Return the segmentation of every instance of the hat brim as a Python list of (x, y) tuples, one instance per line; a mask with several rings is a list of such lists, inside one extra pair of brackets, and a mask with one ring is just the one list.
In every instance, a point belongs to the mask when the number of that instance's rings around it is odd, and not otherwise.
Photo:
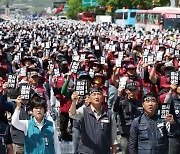
[(164, 72), (166, 68), (172, 68), (172, 71), (175, 71), (177, 68), (174, 66), (162, 66), (161, 69), (162, 72)]
[(21, 62), (24, 66), (24, 62), (27, 60), (30, 60), (32, 64), (37, 62), (31, 58), (23, 58), (21, 61)]

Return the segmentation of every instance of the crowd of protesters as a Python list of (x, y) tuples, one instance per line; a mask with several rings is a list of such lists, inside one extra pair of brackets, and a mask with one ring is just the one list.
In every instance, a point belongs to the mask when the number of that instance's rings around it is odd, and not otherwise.
[[(180, 151), (180, 62), (180, 35), (179, 30), (161, 30), (144, 31), (144, 29), (137, 30), (132, 27), (121, 28), (121, 27), (111, 23), (104, 23), (100, 24), (69, 20), (38, 20), (36, 21), (8, 21), (0, 24), (0, 149), (0, 153), (17, 154), (38, 154), (61, 153), (59, 141), (73, 141), (74, 153), (82, 154), (86, 153), (109, 154), (111, 149), (111, 153), (115, 154), (119, 145), (123, 154), (133, 153), (144, 154), (159, 154), (163, 153), (176, 154)], [(7, 115), (13, 116), (9, 121)]]

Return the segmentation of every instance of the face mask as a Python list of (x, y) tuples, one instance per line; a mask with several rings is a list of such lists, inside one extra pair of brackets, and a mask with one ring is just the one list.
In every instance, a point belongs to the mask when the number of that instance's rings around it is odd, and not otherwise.
[(63, 66), (62, 71), (63, 74), (68, 73), (69, 70), (68, 67), (64, 67)]

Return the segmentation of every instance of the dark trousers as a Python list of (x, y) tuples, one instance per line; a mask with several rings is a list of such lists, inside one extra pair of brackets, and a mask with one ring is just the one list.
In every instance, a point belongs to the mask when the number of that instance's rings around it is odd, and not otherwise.
[(70, 119), (69, 117), (69, 113), (60, 113), (60, 125), (61, 139), (64, 140), (72, 140), (72, 136), (67, 132), (68, 124), (68, 123)]
[(69, 114), (67, 113), (60, 113), (60, 131), (62, 132), (66, 132), (67, 130), (69, 119)]
[(180, 139), (173, 138), (169, 138), (169, 154), (179, 154), (180, 152)]

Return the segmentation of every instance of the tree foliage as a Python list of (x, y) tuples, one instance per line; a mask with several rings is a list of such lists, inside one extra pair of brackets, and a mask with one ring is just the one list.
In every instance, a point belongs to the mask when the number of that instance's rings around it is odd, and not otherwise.
[(69, 17), (74, 19), (76, 16), (78, 12), (87, 11), (94, 11), (95, 9), (96, 14), (108, 14), (113, 15), (116, 9), (121, 8), (130, 8), (128, 9), (135, 8), (146, 9), (150, 9), (157, 6), (165, 6), (170, 3), (170, 0), (98, 0), (99, 6), (105, 6), (103, 7), (112, 6), (112, 11), (109, 13), (104, 10), (100, 10), (99, 7), (82, 7), (82, 0), (68, 0), (69, 9), (68, 14)]
[[(115, 10), (119, 8), (137, 8), (148, 9), (152, 8), (156, 6), (164, 6), (171, 2), (169, 1), (171, 0), (97, 0), (99, 4), (99, 6), (104, 6), (104, 7), (108, 6), (112, 6), (112, 11), (110, 12), (111, 16)], [(90, 11), (94, 11), (98, 14), (104, 14), (108, 12), (100, 10), (99, 11), (99, 7), (83, 7), (82, 4), (82, 0), (68, 0), (68, 2), (69, 10), (67, 14), (69, 18), (75, 19), (77, 15), (77, 13), (81, 12)], [(52, 3), (60, 0), (9, 0), (9, 4), (11, 5), (17, 3), (24, 3), (31, 6), (35, 7), (36, 11), (38, 11), (39, 12), (44, 10), (44, 8), (51, 7), (52, 7)], [(4, 5), (6, 4), (6, 0), (0, 0), (0, 5)]]
[(77, 15), (77, 13), (84, 11), (83, 10), (81, 4), (82, 4), (81, 0), (68, 0), (68, 4), (69, 8), (67, 13), (68, 17), (68, 18), (75, 19)]

